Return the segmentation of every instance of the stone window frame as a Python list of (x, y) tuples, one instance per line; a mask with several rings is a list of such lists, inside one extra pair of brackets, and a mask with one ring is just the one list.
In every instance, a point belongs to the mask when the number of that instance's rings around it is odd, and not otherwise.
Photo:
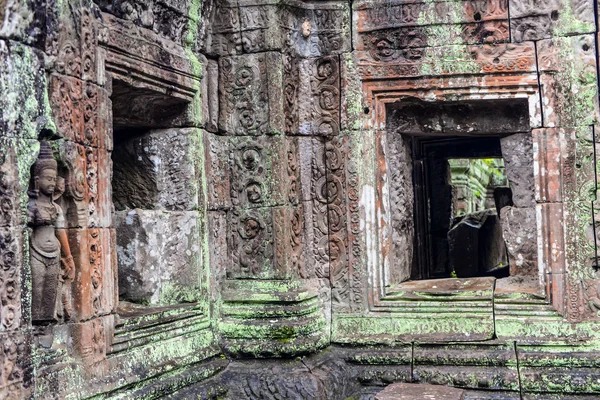
[[(368, 115), (363, 121), (362, 130), (373, 130), (377, 157), (386, 157), (386, 105), (399, 102), (404, 98), (415, 98), (425, 101), (467, 101), (511, 99), (527, 99), (529, 107), (530, 129), (534, 147), (534, 177), (536, 204), (536, 218), (538, 237), (538, 264), (540, 283), (545, 287), (546, 297), (561, 315), (565, 312), (563, 294), (566, 283), (564, 275), (565, 249), (563, 226), (563, 209), (561, 201), (549, 201), (544, 194), (551, 191), (556, 182), (549, 181), (549, 175), (539, 173), (549, 158), (539, 153), (539, 148), (561, 149), (559, 135), (546, 135), (542, 125), (542, 106), (538, 73), (530, 70), (522, 71), (508, 75), (489, 75), (483, 74), (465, 77), (441, 76), (436, 77), (398, 78), (392, 72), (393, 66), (375, 78), (367, 74), (373, 70), (359, 68), (365, 109)], [(375, 199), (384, 199), (375, 203), (374, 220), (370, 221), (373, 230), (369, 233), (377, 236), (375, 251), (367, 251), (367, 259), (369, 312), (383, 313), (393, 308), (393, 302), (385, 301), (386, 296), (385, 273), (390, 267), (389, 250), (392, 245), (390, 241), (390, 209), (385, 200), (388, 192), (386, 172), (388, 160), (384, 163), (378, 163), (375, 179)], [(550, 224), (556, 218), (560, 223)]]
[[(102, 13), (97, 26), (98, 34), (98, 41), (96, 65), (99, 83), (107, 88), (110, 96), (100, 99), (99, 107), (107, 110), (107, 127), (112, 137), (112, 105), (110, 97), (113, 81), (118, 80), (136, 89), (151, 90), (160, 94), (178, 99), (194, 105), (198, 95), (204, 96), (203, 75), (197, 73), (185, 54), (185, 50), (175, 43), (163, 40), (130, 22), (125, 22), (110, 14)], [(198, 329), (199, 325), (209, 328), (209, 320), (208, 297), (211, 295), (207, 292), (202, 294), (207, 300), (196, 304), (182, 304), (178, 307), (157, 307), (154, 312), (134, 318), (119, 329), (115, 328), (124, 322), (117, 319), (111, 338), (107, 338), (112, 348), (106, 352), (118, 359), (119, 353), (151, 342), (152, 336), (145, 332), (156, 332), (157, 320), (168, 325), (161, 331), (164, 339), (187, 334)], [(212, 334), (206, 328), (200, 339)], [(175, 323), (180, 319), (187, 319), (187, 324)], [(118, 285), (113, 296), (118, 302)], [(105, 182), (105, 187), (112, 187), (109, 175), (109, 182)], [(196, 118), (187, 112), (184, 118)], [(193, 124), (199, 126), (203, 122), (194, 120)], [(168, 52), (167, 62), (162, 63)], [(209, 285), (209, 281), (202, 284)]]

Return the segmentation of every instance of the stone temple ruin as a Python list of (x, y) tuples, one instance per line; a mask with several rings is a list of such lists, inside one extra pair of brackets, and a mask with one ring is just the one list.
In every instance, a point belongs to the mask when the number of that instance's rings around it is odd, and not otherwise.
[(453, 386), (468, 399), (588, 399), (600, 397), (600, 287), (597, 129), (600, 125), (598, 0), (0, 0), (0, 399), (55, 398), (191, 399), (373, 399), (387, 385), (400, 382)]

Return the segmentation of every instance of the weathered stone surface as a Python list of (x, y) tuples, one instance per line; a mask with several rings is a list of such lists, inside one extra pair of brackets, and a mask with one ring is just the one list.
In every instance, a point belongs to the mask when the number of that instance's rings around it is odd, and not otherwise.
[(538, 239), (537, 235), (536, 214), (535, 208), (528, 208), (506, 207), (501, 210), (500, 220), (501, 218), (502, 232), (509, 256), (510, 268), (510, 272), (512, 276), (519, 275), (538, 276), (537, 247), (537, 243)]
[(465, 391), (460, 389), (434, 385), (433, 385), (399, 383), (388, 386), (375, 396), (375, 400), (406, 400), (429, 399), (452, 400), (463, 400), (465, 395)]
[(508, 136), (501, 139), (502, 153), (505, 165), (505, 173), (509, 182), (512, 195), (513, 204), (517, 207), (526, 208), (535, 206), (534, 174), (533, 161), (533, 148), (531, 134), (527, 133), (521, 133)]
[(145, 304), (172, 304), (198, 301), (200, 294), (202, 253), (198, 214), (194, 212), (170, 212), (141, 210), (119, 211), (116, 216), (117, 248), (119, 264), (119, 299)]
[(133, 209), (135, 208), (186, 211), (197, 209), (200, 201), (201, 169), (200, 159), (202, 142), (202, 131), (195, 129), (173, 129), (152, 131), (138, 138), (131, 139), (117, 145), (112, 155), (114, 166), (113, 186), (115, 206), (117, 210)]

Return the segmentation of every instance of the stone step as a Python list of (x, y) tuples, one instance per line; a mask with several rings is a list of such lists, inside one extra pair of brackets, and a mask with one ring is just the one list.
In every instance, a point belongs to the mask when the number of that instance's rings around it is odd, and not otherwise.
[(425, 399), (446, 400), (463, 400), (465, 395), (465, 391), (461, 389), (446, 386), (422, 384), (399, 383), (388, 386), (376, 395), (375, 400), (421, 400)]

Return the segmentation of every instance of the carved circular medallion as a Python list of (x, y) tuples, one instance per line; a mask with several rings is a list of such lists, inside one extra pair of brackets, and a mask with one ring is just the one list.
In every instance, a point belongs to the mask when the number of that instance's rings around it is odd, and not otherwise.
[(246, 187), (246, 192), (247, 198), (250, 203), (254, 203), (254, 204), (262, 202), (263, 189), (261, 184), (258, 182), (254, 181), (249, 183)]
[(257, 149), (253, 148), (248, 148), (243, 150), (241, 160), (243, 167), (248, 170), (253, 171), (257, 169), (260, 165), (261, 161), (261, 154)]
[(325, 60), (318, 63), (316, 68), (317, 74), (317, 78), (321, 80), (327, 79), (333, 75), (336, 69), (332, 61), (330, 60)]
[(254, 73), (251, 67), (249, 67), (245, 66), (238, 69), (235, 74), (235, 85), (239, 87), (245, 87), (249, 86), (251, 82), (255, 79)]
[(320, 91), (319, 96), (319, 106), (324, 110), (332, 110), (337, 109), (339, 105), (338, 98), (338, 91), (335, 87), (331, 86), (323, 86)]
[(256, 219), (252, 217), (246, 217), (241, 221), (241, 225), (238, 231), (240, 235), (243, 239), (247, 240), (255, 238), (259, 235), (263, 228), (260, 222)]

